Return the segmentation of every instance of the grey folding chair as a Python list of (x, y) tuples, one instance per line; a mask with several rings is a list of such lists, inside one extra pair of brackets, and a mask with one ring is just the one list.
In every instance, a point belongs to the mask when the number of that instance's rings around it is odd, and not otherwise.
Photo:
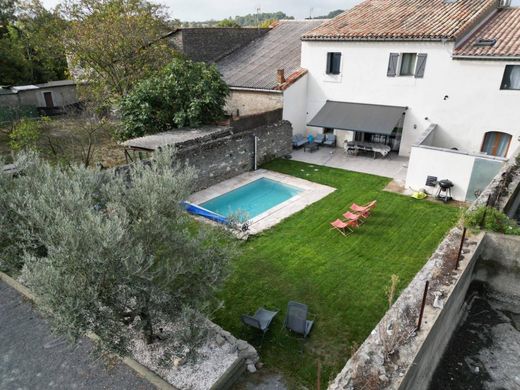
[(288, 329), (296, 333), (302, 334), (305, 338), (310, 332), (314, 321), (310, 320), (307, 320), (308, 310), (307, 305), (293, 301), (289, 301), (284, 326)]
[(263, 308), (259, 308), (253, 316), (247, 315), (242, 315), (241, 319), (244, 324), (260, 330), (265, 335), (273, 319), (278, 313), (278, 311), (273, 311), (267, 310)]
[(326, 134), (325, 137), (324, 145), (327, 146), (336, 146), (336, 136), (333, 134)]

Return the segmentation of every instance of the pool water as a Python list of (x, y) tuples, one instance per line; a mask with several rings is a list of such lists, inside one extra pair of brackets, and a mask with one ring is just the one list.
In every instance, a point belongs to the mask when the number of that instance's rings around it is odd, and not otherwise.
[(227, 217), (233, 215), (242, 220), (247, 220), (255, 217), (300, 193), (301, 189), (281, 183), (277, 181), (265, 178), (261, 178), (248, 184), (210, 200), (200, 205), (204, 208)]

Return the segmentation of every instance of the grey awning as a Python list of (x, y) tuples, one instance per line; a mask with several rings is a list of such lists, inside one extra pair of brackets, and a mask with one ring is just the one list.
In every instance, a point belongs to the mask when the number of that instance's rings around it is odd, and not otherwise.
[(310, 126), (363, 132), (390, 135), (402, 119), (407, 107), (381, 105), (354, 103), (327, 101), (314, 118), (307, 124)]

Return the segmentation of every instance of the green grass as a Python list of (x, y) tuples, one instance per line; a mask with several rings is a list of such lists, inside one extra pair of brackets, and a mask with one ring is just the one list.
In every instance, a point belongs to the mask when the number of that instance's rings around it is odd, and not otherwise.
[[(389, 284), (391, 275), (396, 273), (400, 277), (399, 290), (404, 288), (421, 268), (458, 217), (458, 209), (382, 191), (390, 179), (292, 161), (277, 160), (263, 167), (337, 188), (335, 192), (285, 220), (270, 230), (244, 243), (242, 255), (234, 262), (232, 273), (220, 294), (225, 306), (216, 313), (216, 322), (238, 337), (247, 340), (259, 348), (261, 358), (268, 368), (282, 372), (294, 387), (298, 384), (316, 387), (317, 360), (321, 361), (323, 386), (337, 374), (348, 360), (352, 346), (361, 344), (383, 315), (388, 307), (385, 289)], [(352, 202), (362, 204), (377, 198), (378, 207), (368, 221), (353, 234), (346, 238), (330, 228), (329, 222), (341, 216)], [(289, 299), (308, 304), (315, 325), (308, 339), (304, 341), (281, 328)], [(262, 342), (256, 331), (241, 324), (240, 314), (253, 313), (259, 306), (282, 309)]]

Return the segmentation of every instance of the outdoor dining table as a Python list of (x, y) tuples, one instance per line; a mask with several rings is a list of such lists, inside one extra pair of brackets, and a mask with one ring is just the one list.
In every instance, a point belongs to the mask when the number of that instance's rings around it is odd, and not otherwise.
[(379, 143), (366, 142), (358, 141), (345, 141), (344, 148), (347, 153), (357, 155), (361, 151), (374, 152), (374, 157), (375, 159), (378, 152), (383, 158), (387, 156), (391, 151), (391, 147), (387, 145)]

